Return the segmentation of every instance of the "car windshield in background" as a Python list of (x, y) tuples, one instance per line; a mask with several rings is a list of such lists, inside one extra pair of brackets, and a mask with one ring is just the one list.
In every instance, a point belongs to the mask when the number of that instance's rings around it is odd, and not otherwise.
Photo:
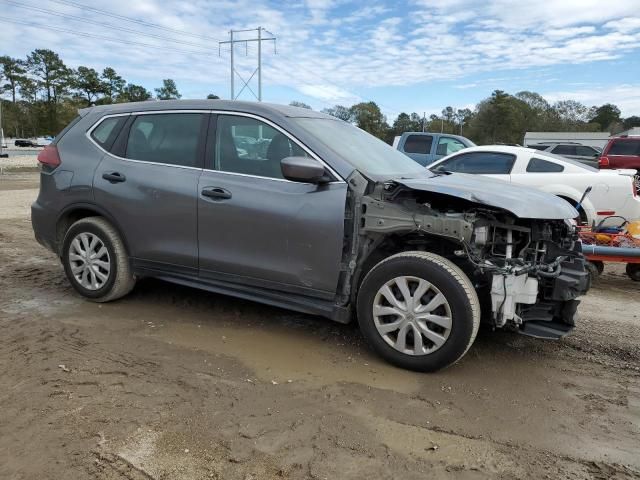
[(366, 174), (376, 176), (409, 175), (423, 173), (426, 169), (402, 153), (382, 141), (358, 128), (340, 120), (320, 118), (292, 118), (295, 123), (322, 142), (326, 146), (338, 154), (360, 171)]
[(538, 152), (536, 155), (540, 157), (547, 157), (557, 161), (561, 161), (592, 172), (598, 172), (598, 169), (579, 162), (563, 156), (547, 152)]

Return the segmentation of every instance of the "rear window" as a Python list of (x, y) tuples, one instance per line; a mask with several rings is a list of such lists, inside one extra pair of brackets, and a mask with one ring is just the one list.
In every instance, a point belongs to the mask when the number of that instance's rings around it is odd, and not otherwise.
[(544, 150), (548, 148), (550, 146), (548, 145), (528, 145), (527, 148), (529, 148), (537, 150)]
[(126, 116), (118, 116), (116, 117), (109, 117), (100, 122), (97, 127), (95, 127), (91, 133), (92, 139), (108, 152), (110, 150), (120, 130), (128, 117)]
[(431, 150), (433, 141), (433, 137), (428, 135), (409, 135), (406, 140), (404, 146), (404, 152), (406, 153), (429, 154)]
[(636, 140), (618, 140), (614, 141), (609, 150), (607, 154), (610, 155), (640, 155), (640, 139)]

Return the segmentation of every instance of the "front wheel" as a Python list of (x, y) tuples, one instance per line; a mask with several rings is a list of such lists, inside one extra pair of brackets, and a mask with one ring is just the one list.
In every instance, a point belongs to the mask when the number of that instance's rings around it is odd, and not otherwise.
[(468, 351), (476, 336), (480, 321), (480, 304), (475, 290), (469, 279), (455, 264), (440, 256), (428, 252), (413, 251), (400, 253), (387, 258), (379, 263), (365, 276), (358, 293), (357, 309), (359, 326), (365, 338), (375, 351), (389, 362), (406, 369), (429, 372), (444, 368), (458, 361)]

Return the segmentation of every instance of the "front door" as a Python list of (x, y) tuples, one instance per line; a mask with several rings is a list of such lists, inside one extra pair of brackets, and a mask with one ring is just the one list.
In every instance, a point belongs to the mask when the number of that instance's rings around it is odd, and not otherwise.
[(96, 202), (108, 211), (115, 220), (125, 236), (130, 255), (137, 265), (152, 268), (159, 268), (188, 273), (197, 274), (197, 192), (198, 180), (202, 172), (203, 142), (202, 128), (206, 128), (207, 115), (200, 113), (150, 113), (137, 115), (130, 120), (121, 133), (112, 152), (105, 154), (94, 175), (94, 189)]
[(308, 152), (282, 130), (269, 122), (250, 116), (235, 114), (223, 114), (212, 120), (207, 148), (206, 168), (200, 179), (198, 189), (198, 208), (200, 273), (201, 277), (332, 299), (337, 285), (343, 247), (344, 229), (344, 214), (347, 186), (342, 180), (320, 185), (290, 181), (283, 178), (280, 167), (280, 159), (291, 156), (308, 156)]

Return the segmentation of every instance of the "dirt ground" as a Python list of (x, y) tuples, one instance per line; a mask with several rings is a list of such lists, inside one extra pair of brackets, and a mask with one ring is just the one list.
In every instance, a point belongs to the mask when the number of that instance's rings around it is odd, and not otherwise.
[(141, 280), (132, 294), (120, 301), (99, 305), (83, 300), (73, 293), (55, 256), (33, 240), (28, 207), (37, 194), (38, 176), (34, 173), (11, 173), (0, 176), (0, 479), (229, 479), (528, 478), (617, 479), (640, 478), (640, 297), (640, 284), (627, 279), (620, 268), (609, 267), (581, 305), (579, 325), (573, 334), (559, 342), (541, 341), (514, 334), (483, 331), (462, 362), (438, 374), (419, 374), (390, 367), (368, 351), (355, 326), (335, 324), (321, 319), (153, 280)]

